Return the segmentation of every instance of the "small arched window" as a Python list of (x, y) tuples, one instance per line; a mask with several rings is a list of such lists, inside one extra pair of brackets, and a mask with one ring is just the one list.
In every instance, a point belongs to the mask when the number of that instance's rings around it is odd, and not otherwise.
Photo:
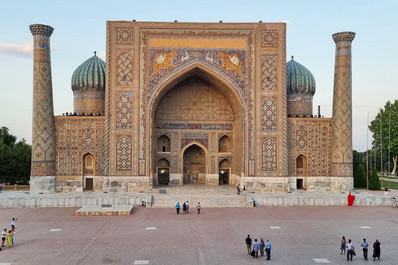
[(170, 152), (170, 138), (165, 135), (163, 135), (159, 137), (157, 141), (157, 151), (160, 152)]

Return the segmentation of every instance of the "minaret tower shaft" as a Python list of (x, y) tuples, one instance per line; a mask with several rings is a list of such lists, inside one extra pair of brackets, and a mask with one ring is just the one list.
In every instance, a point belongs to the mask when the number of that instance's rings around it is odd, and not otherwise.
[(55, 128), (53, 103), (51, 67), (50, 46), (50, 37), (54, 29), (50, 26), (39, 24), (34, 24), (29, 27), (34, 38), (33, 91), (33, 111), (32, 134), (32, 150), (31, 167), (30, 188), (31, 192), (51, 192), (55, 191), (55, 161), (56, 157), (55, 148)]
[(333, 104), (332, 137), (332, 176), (339, 177), (353, 177), (352, 154), (352, 84), (351, 51), (351, 44), (355, 36), (355, 32), (341, 32), (333, 34), (333, 39), (336, 44), (335, 67), (334, 81)]

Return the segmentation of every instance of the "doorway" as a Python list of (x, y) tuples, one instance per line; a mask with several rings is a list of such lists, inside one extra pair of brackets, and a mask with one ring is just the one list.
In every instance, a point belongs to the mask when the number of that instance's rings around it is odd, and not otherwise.
[(187, 148), (184, 152), (183, 157), (183, 184), (194, 183), (203, 183), (204, 179), (203, 179), (205, 172), (205, 157), (206, 155), (204, 149), (197, 145), (193, 144)]
[(297, 190), (302, 190), (303, 188), (303, 179), (297, 179), (296, 182), (296, 186)]
[(169, 183), (170, 178), (169, 173), (169, 168), (158, 168), (158, 184), (161, 185), (168, 185)]
[(83, 178), (85, 182), (84, 185), (84, 190), (93, 190), (93, 177), (91, 177), (95, 175), (95, 161), (94, 156), (90, 154), (86, 154), (83, 158)]
[(219, 169), (219, 183), (220, 185), (225, 184), (229, 184), (229, 169)]

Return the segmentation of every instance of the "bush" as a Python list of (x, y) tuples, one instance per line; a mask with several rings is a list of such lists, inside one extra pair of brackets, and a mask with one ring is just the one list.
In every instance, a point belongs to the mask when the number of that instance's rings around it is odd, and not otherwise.
[(372, 174), (369, 183), (369, 189), (372, 190), (380, 190), (381, 188), (381, 186), (376, 167), (372, 169)]
[(366, 178), (366, 174), (365, 169), (364, 170), (363, 164), (359, 164), (356, 169), (355, 171), (354, 180), (354, 187), (357, 188), (366, 188), (367, 184)]

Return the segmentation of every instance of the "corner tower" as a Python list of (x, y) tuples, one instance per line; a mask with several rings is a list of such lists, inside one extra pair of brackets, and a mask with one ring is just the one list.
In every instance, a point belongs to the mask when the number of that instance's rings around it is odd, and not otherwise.
[(34, 55), (33, 88), (33, 111), (32, 134), (32, 152), (31, 165), (30, 192), (51, 192), (55, 191), (55, 129), (53, 103), (51, 67), (50, 46), (50, 37), (54, 29), (50, 26), (39, 24), (30, 25), (30, 30), (34, 38)]
[(355, 32), (341, 32), (333, 34), (333, 39), (336, 44), (335, 67), (334, 81), (333, 104), (332, 137), (332, 175), (338, 177), (352, 177), (353, 173), (352, 158), (352, 80), (351, 57), (351, 44), (355, 36)]

